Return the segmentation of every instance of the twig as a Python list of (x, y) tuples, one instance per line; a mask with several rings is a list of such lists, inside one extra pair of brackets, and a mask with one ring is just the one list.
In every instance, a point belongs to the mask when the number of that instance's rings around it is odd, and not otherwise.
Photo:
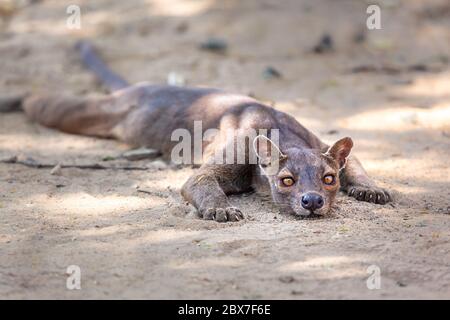
[(387, 65), (376, 65), (367, 64), (363, 65), (356, 66), (350, 69), (350, 73), (383, 73), (392, 75), (397, 74), (404, 72), (440, 72), (441, 70), (440, 68), (430, 67), (424, 64), (415, 64), (404, 66), (406, 67)]
[[(60, 168), (76, 168), (80, 169), (101, 170), (126, 170), (133, 171), (131, 170), (140, 171), (144, 171), (149, 169), (148, 167), (138, 166), (106, 166), (96, 163), (91, 164), (83, 164), (79, 165), (75, 164), (60, 164)], [(40, 163), (35, 160), (31, 158), (19, 159), (16, 155), (5, 159), (0, 159), (0, 163), (13, 164), (18, 164), (33, 168), (39, 169), (43, 169), (54, 168), (57, 164)]]
[(137, 189), (137, 192), (139, 192), (152, 195), (153, 193), (153, 192), (142, 189)]

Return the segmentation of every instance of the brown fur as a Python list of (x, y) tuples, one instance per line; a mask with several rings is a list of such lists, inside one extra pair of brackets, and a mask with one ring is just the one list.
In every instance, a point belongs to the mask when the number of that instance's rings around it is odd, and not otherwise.
[[(27, 96), (23, 102), (23, 108), (28, 117), (46, 126), (70, 133), (117, 139), (134, 146), (150, 147), (159, 150), (168, 161), (173, 148), (178, 142), (171, 141), (172, 132), (177, 129), (186, 129), (193, 135), (195, 121), (202, 121), (202, 135), (207, 129), (217, 128), (219, 132), (203, 143), (202, 166), (183, 186), (181, 192), (184, 198), (197, 208), (202, 218), (220, 221), (236, 221), (245, 217), (240, 210), (230, 205), (227, 195), (255, 189), (261, 192), (270, 192), (273, 199), (281, 208), (294, 214), (305, 216), (311, 213), (325, 214), (331, 209), (337, 192), (340, 188), (359, 200), (383, 204), (391, 200), (388, 192), (375, 186), (357, 159), (349, 154), (353, 144), (350, 138), (341, 139), (330, 148), (292, 117), (263, 104), (252, 98), (215, 89), (152, 85), (145, 83), (128, 86), (125, 80), (108, 69), (89, 42), (77, 43), (83, 61), (113, 93), (100, 97), (80, 97), (42, 94)], [(252, 129), (279, 129), (279, 150), (270, 144), (268, 149), (253, 150), (251, 141), (245, 140)], [(244, 164), (218, 164), (214, 161), (214, 155), (224, 153), (227, 146), (231, 144), (238, 146), (240, 141), (244, 141), (245, 160)], [(308, 197), (320, 201), (320, 206), (310, 208), (305, 201)], [(295, 183), (288, 187), (282, 184), (282, 180), (288, 174)], [(336, 178), (332, 185), (324, 184), (324, 175), (331, 175)], [(266, 169), (277, 163), (276, 172), (267, 175)], [(270, 153), (277, 160), (273, 163), (263, 160)], [(257, 155), (260, 160), (258, 165), (249, 160)], [(15, 106), (18, 101), (9, 99), (7, 109), (11, 109), (11, 100)], [(235, 130), (232, 138), (227, 136), (229, 128)], [(237, 160), (236, 152), (233, 158)]]
[[(294, 171), (315, 170), (325, 163), (335, 160), (334, 169), (335, 175), (339, 174), (338, 165), (348, 156), (349, 148), (343, 158), (339, 158), (340, 150), (330, 149), (328, 156), (324, 155), (329, 148), (313, 134), (291, 117), (248, 97), (228, 93), (214, 89), (185, 88), (168, 86), (155, 86), (143, 83), (120, 90), (108, 96), (94, 98), (40, 95), (28, 97), (24, 103), (24, 110), (30, 118), (42, 124), (65, 132), (104, 137), (112, 137), (135, 146), (145, 146), (160, 150), (165, 158), (169, 159), (173, 146), (177, 143), (169, 140), (174, 129), (184, 128), (193, 133), (193, 121), (202, 121), (204, 131), (210, 128), (218, 128), (222, 133), (231, 128), (243, 133), (248, 129), (280, 129), (280, 150), (288, 155), (290, 166), (294, 166)], [(259, 167), (253, 164), (233, 165), (219, 165), (210, 163), (211, 155), (226, 144), (223, 135), (219, 133), (212, 141), (204, 143), (204, 164), (186, 183), (182, 189), (182, 195), (199, 210), (200, 214), (206, 219), (214, 219), (218, 221), (235, 221), (243, 218), (242, 212), (230, 205), (227, 198), (228, 194), (247, 191), (253, 188), (264, 189), (264, 184), (271, 184), (270, 177), (260, 177), (261, 173)], [(359, 200), (369, 201), (383, 204), (389, 200), (389, 194), (384, 190), (377, 188), (367, 175), (357, 159), (349, 156), (346, 166), (341, 172), (341, 188)], [(326, 213), (331, 207), (338, 187), (331, 191), (318, 188), (312, 179), (291, 195), (291, 198), (299, 197), (310, 189), (319, 190), (326, 200), (325, 210), (316, 213)], [(287, 203), (278, 202), (281, 207), (290, 207), (294, 213), (305, 215), (309, 214), (304, 212), (299, 213), (298, 204), (292, 204), (292, 199)], [(310, 166), (315, 159), (320, 162), (315, 166)], [(275, 191), (272, 185), (272, 195), (276, 203)]]

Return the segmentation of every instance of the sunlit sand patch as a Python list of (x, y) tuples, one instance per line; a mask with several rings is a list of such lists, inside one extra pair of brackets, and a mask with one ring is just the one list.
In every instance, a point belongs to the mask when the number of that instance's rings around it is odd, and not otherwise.
[(151, 245), (166, 242), (181, 240), (185, 238), (194, 237), (201, 233), (198, 231), (192, 231), (174, 230), (168, 229), (144, 232), (142, 230), (136, 231), (136, 226), (126, 225), (120, 224), (122, 225), (116, 225), (100, 228), (92, 228), (90, 229), (77, 231), (77, 239), (82, 239), (85, 237), (92, 237), (92, 238), (113, 236), (119, 234), (126, 234), (129, 239), (127, 242), (127, 246), (131, 248), (144, 245)]
[(247, 260), (238, 258), (230, 257), (212, 257), (208, 258), (198, 259), (194, 261), (174, 261), (169, 263), (169, 267), (173, 269), (198, 269), (208, 267), (237, 267), (242, 266), (246, 264)]
[[(369, 131), (378, 131), (389, 130), (399, 132), (416, 128), (423, 128), (438, 129), (450, 127), (450, 83), (449, 72), (444, 73), (429, 75), (416, 78), (413, 84), (405, 87), (395, 88), (392, 90), (398, 101), (391, 105), (379, 106), (379, 109), (374, 109), (348, 117), (340, 121), (340, 125), (349, 129), (353, 129)], [(415, 107), (414, 105), (409, 105), (407, 101), (420, 101), (424, 99), (430, 100), (431, 104), (426, 108)]]
[(22, 153), (27, 155), (33, 153), (40, 153), (44, 155), (48, 155), (48, 158), (53, 160), (52, 158), (55, 154), (60, 155), (66, 158), (71, 155), (79, 157), (82, 153), (83, 157), (99, 155), (105, 152), (101, 150), (101, 146), (110, 145), (113, 147), (110, 154), (102, 154), (105, 156), (114, 156), (130, 147), (114, 141), (101, 140), (93, 138), (76, 136), (64, 134), (53, 135), (49, 136), (45, 134), (38, 134), (16, 133), (12, 134), (6, 133), (0, 133), (1, 154), (15, 155)]
[(45, 195), (36, 195), (26, 200), (35, 203), (35, 208), (39, 208), (48, 212), (56, 214), (63, 212), (66, 214), (100, 216), (115, 213), (128, 212), (134, 210), (149, 208), (149, 206), (155, 206), (165, 204), (164, 200), (156, 198), (142, 198), (134, 196), (101, 196), (95, 197), (83, 192), (76, 193), (63, 195), (57, 198), (49, 198)]
[(150, 13), (154, 15), (181, 16), (190, 16), (194, 15), (199, 14), (205, 11), (213, 4), (213, 0), (183, 0), (185, 1), (177, 0), (147, 0), (149, 7)]
[(319, 117), (317, 117), (317, 112), (307, 112), (314, 108), (317, 108), (317, 106), (312, 105), (309, 101), (297, 99), (296, 101), (277, 101), (275, 108), (276, 109), (294, 116), (297, 115), (301, 115), (295, 117), (301, 124), (314, 132), (318, 130), (323, 128), (325, 124), (323, 120)]
[(442, 128), (449, 128), (450, 124), (450, 102), (448, 103), (441, 104), (430, 109), (426, 109), (407, 107), (401, 108), (395, 107), (379, 110), (370, 110), (347, 118), (343, 120), (339, 121), (340, 125), (349, 129), (365, 131), (381, 131), (388, 130), (401, 132), (405, 130), (417, 128), (431, 128), (435, 129)]
[(405, 96), (420, 97), (445, 98), (450, 99), (450, 72), (442, 72), (444, 73), (428, 75), (416, 78), (413, 84), (409, 86), (397, 89), (396, 92)]
[(112, 226), (105, 227), (99, 228), (93, 228), (82, 230), (78, 230), (76, 236), (77, 239), (82, 239), (85, 237), (103, 237), (117, 234), (118, 233), (124, 233), (133, 230), (133, 226), (127, 225), (114, 225)]
[[(331, 256), (330, 256), (325, 256), (321, 257), (312, 257), (303, 261), (292, 262), (281, 266), (278, 270), (282, 272), (298, 272), (317, 271), (321, 271), (332, 270), (334, 271), (328, 275), (333, 278), (350, 275), (354, 276), (362, 274), (365, 274), (365, 270), (357, 268), (349, 268), (348, 265), (354, 263), (359, 263), (363, 261), (362, 257)], [(335, 270), (344, 267), (345, 265), (345, 270), (342, 272), (338, 272)]]
[(64, 5), (59, 1), (49, 1), (45, 3), (46, 8), (50, 11), (56, 7), (61, 13), (61, 15), (48, 15), (43, 10), (40, 18), (16, 20), (11, 27), (11, 31), (24, 34), (32, 32), (38, 32), (50, 35), (58, 36), (62, 35), (93, 36), (101, 34), (112, 30), (123, 21), (123, 16), (125, 12), (127, 16), (144, 16), (147, 11), (149, 17), (153, 15), (170, 16), (190, 16), (200, 14), (204, 12), (213, 4), (212, 0), (148, 0), (139, 6), (128, 6), (125, 4), (119, 7), (119, 9), (113, 7), (109, 10), (88, 10), (82, 3), (71, 3), (71, 5), (79, 5), (81, 16), (81, 28), (69, 28), (67, 25), (67, 19), (71, 16), (65, 12), (69, 4)]
[(202, 232), (198, 231), (194, 231), (172, 230), (167, 229), (165, 230), (160, 230), (147, 232), (146, 234), (136, 240), (136, 245), (145, 244), (152, 244), (179, 240), (185, 238), (192, 237), (196, 236)]
[[(401, 157), (397, 157), (393, 158), (389, 156), (385, 158), (387, 159), (374, 161), (368, 160), (364, 162), (364, 167), (368, 170), (376, 170), (381, 169), (384, 171), (390, 171), (394, 172), (408, 167), (413, 168), (423, 168), (429, 166), (428, 155), (426, 157), (422, 157), (412, 158), (408, 156)], [(407, 173), (410, 177), (421, 174), (420, 172), (415, 172), (414, 170), (410, 170), (412, 171)], [(448, 180), (449, 177), (443, 176), (438, 180), (444, 181)], [(437, 167), (437, 163), (433, 169), (440, 170), (441, 168)], [(357, 153), (360, 155), (365, 153)]]

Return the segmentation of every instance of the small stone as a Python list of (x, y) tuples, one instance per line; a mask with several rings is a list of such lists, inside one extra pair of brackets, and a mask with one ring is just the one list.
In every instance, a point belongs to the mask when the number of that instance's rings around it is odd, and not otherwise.
[(16, 159), (17, 162), (20, 162), (31, 167), (39, 167), (39, 163), (33, 158), (27, 156), (23, 154), (19, 154)]
[(277, 78), (281, 78), (282, 76), (282, 74), (276, 69), (274, 67), (268, 66), (268, 68), (267, 66), (263, 72), (263, 74), (264, 78), (269, 79)]
[(291, 293), (293, 295), (301, 295), (304, 293), (302, 291), (296, 290), (292, 290)]
[(51, 175), (61, 175), (62, 173), (62, 169), (60, 164), (58, 163), (50, 172)]
[(158, 150), (145, 148), (138, 148), (140, 149), (136, 149), (128, 151), (123, 153), (121, 157), (126, 159), (130, 161), (136, 161), (146, 159), (152, 159), (156, 158), (160, 156), (160, 152)]
[(295, 278), (292, 276), (282, 276), (278, 278), (279, 281), (283, 283), (291, 283), (295, 281)]
[(168, 166), (164, 161), (160, 160), (155, 160), (157, 161), (153, 161), (148, 164), (148, 167), (153, 169), (162, 170), (167, 168)]
[(173, 86), (184, 86), (185, 84), (185, 79), (181, 74), (174, 72), (170, 72), (167, 79), (167, 84)]
[(222, 39), (218, 38), (213, 38), (213, 37), (208, 39), (200, 44), (200, 49), (209, 51), (217, 53), (223, 53), (227, 50), (228, 46), (226, 41)]
[(334, 48), (333, 40), (330, 34), (324, 34), (321, 38), (319, 42), (313, 49), (314, 52), (317, 53), (324, 53), (332, 51)]

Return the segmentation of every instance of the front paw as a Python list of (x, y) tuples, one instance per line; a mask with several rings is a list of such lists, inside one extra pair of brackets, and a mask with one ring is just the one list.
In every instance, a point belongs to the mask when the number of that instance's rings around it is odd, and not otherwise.
[(390, 194), (387, 190), (380, 188), (372, 186), (350, 186), (348, 189), (348, 195), (360, 201), (364, 201), (383, 205), (393, 200)]
[(225, 222), (229, 221), (234, 222), (242, 220), (245, 218), (243, 214), (238, 208), (232, 207), (227, 207), (223, 208), (207, 208), (203, 210), (200, 210), (200, 212), (203, 216), (203, 219), (208, 220), (214, 220), (218, 222)]

